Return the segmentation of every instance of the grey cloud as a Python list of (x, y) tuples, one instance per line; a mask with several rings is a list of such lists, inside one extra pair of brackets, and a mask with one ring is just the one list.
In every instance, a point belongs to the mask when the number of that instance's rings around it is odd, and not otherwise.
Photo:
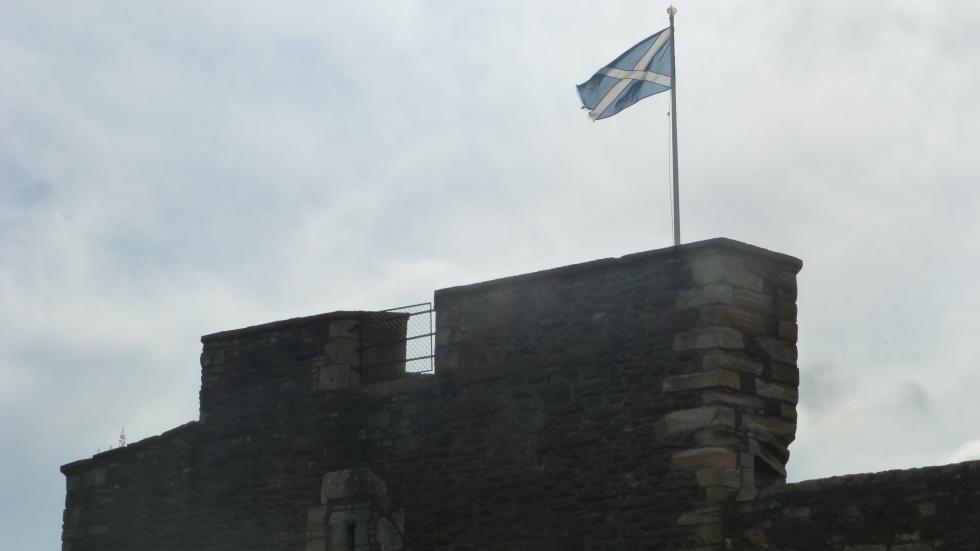
[[(434, 288), (669, 245), (667, 189), (668, 101), (659, 95), (594, 125), (579, 110), (573, 87), (625, 48), (665, 24), (662, 6), (640, 1), (601, 6), (586, 2), (498, 3), (363, 2), (355, 4), (292, 3), (72, 3), (0, 1), (0, 70), (11, 78), (0, 89), (0, 435), (22, 445), (1, 460), (0, 494), (33, 495), (24, 508), (0, 510), (0, 531), (26, 551), (56, 548), (62, 487), (56, 466), (112, 443), (122, 423), (136, 440), (184, 422), (196, 416), (198, 334), (331, 309), (386, 307), (427, 299)], [(679, 5), (678, 42), (682, 220), (685, 241), (723, 235), (799, 256), (806, 262), (800, 278), (801, 427), (789, 467), (794, 478), (940, 462), (978, 434), (966, 420), (978, 416), (973, 345), (980, 299), (971, 280), (980, 263), (976, 141), (980, 112), (973, 98), (980, 80), (973, 58), (980, 8), (970, 2), (791, 2), (704, 2)]]

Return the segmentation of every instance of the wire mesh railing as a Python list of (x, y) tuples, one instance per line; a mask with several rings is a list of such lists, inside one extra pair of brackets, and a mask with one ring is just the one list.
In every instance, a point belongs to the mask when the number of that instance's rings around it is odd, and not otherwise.
[(371, 380), (385, 380), (398, 376), (399, 372), (418, 373), (434, 373), (434, 311), (431, 303), (427, 302), (394, 308), (368, 314), (361, 322), (360, 339), (360, 360), (362, 379)]

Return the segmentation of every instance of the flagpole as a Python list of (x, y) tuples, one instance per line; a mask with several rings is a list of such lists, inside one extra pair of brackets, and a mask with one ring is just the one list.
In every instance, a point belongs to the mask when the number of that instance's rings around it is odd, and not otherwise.
[(674, 31), (674, 16), (677, 9), (672, 5), (666, 10), (669, 16), (671, 39), (671, 112), (672, 134), (673, 196), (673, 235), (675, 247), (680, 245), (680, 222), (679, 199), (678, 158), (677, 143), (677, 119), (676, 96), (676, 64), (675, 60), (676, 42)]

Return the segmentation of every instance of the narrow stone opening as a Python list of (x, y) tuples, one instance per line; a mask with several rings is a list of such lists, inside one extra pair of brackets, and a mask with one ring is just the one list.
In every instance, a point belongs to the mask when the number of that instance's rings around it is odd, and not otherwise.
[(330, 551), (355, 551), (356, 547), (357, 524), (353, 520), (342, 524), (334, 525), (331, 530), (331, 542)]
[(346, 542), (349, 546), (349, 550), (353, 551), (356, 544), (356, 524), (352, 522), (345, 525), (345, 538)]

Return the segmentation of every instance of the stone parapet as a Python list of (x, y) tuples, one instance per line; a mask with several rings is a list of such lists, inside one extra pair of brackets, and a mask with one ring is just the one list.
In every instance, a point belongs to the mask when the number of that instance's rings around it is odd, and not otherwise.
[[(576, 265), (436, 292), (437, 329), (437, 370), (467, 376), (475, 371), (482, 378), (548, 376), (550, 365), (583, 375), (598, 361), (606, 382), (631, 377), (637, 384), (655, 385), (644, 392), (659, 407), (652, 416), (639, 415), (618, 402), (604, 403), (603, 418), (621, 418), (627, 426), (651, 424), (649, 460), (671, 466), (671, 474), (687, 494), (674, 502), (687, 504), (690, 509), (679, 511), (680, 548), (715, 549), (723, 544), (720, 519), (728, 502), (736, 496), (748, 498), (764, 487), (783, 482), (789, 445), (795, 434), (796, 379), (795, 319), (796, 275), (802, 264), (796, 259), (721, 238), (669, 249)], [(575, 410), (582, 399), (576, 392), (577, 384), (556, 384), (542, 396), (548, 402)]]
[[(724, 238), (436, 291), (436, 375), (410, 375), (386, 369), (367, 373), (366, 365), (397, 365), (405, 350), (377, 350), (365, 361), (368, 345), (386, 342), (404, 326), (397, 314), (338, 312), (203, 336), (201, 412), (197, 438), (178, 456), (126, 455), (133, 461), (128, 480), (103, 459), (67, 470), (73, 501), (84, 505), (66, 538), (75, 551), (198, 549), (204, 551), (286, 549), (372, 551), (380, 549), (449, 550), (453, 549), (574, 550), (633, 549), (716, 550), (724, 546), (726, 517), (735, 504), (784, 481), (788, 447), (796, 431), (795, 277), (799, 260)], [(171, 510), (135, 496), (171, 496), (183, 522), (142, 541), (115, 525), (137, 526)], [(103, 512), (84, 517), (86, 506), (117, 513), (116, 521), (102, 524)], [(113, 540), (99, 537), (103, 532), (127, 535)], [(124, 493), (101, 493), (117, 483)]]
[(789, 549), (845, 551), (927, 551), (980, 549), (980, 460), (945, 466), (841, 476), (776, 486), (764, 490), (753, 500), (740, 502), (732, 508), (725, 522), (728, 549), (740, 551), (784, 550)]
[[(201, 355), (202, 381), (200, 396), (200, 419), (212, 425), (227, 425), (236, 430), (242, 430), (277, 412), (292, 412), (292, 405), (312, 393), (354, 390), (364, 384), (400, 378), (405, 375), (405, 315), (379, 312), (342, 311), (281, 321), (202, 336), (203, 351)], [(372, 366), (369, 373), (362, 369), (362, 362)]]

